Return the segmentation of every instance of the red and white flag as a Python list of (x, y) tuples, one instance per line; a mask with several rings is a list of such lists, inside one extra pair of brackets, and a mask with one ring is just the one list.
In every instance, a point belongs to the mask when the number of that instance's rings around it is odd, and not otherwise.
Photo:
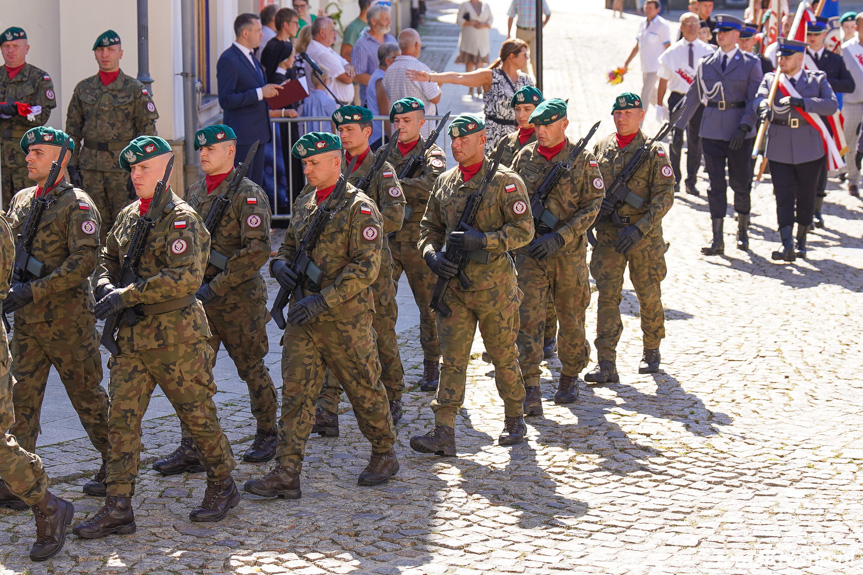
[[(840, 110), (839, 109), (831, 116), (823, 118), (830, 131), (830, 138), (834, 143), (841, 156), (845, 154), (848, 150), (844, 132), (844, 118)], [(807, 50), (804, 55), (804, 60), (803, 65), (806, 70), (815, 71), (819, 70), (812, 58)], [(834, 170), (839, 168), (831, 167), (828, 160), (828, 170)], [(811, 14), (811, 11), (806, 10), (804, 14), (804, 20), (807, 14)], [(838, 167), (845, 167), (844, 162)]]
[[(835, 130), (831, 131), (819, 115), (807, 113), (801, 108), (794, 108), (804, 119), (808, 123), (819, 132), (821, 137), (827, 158), (827, 164), (828, 170), (837, 170), (845, 166), (843, 159), (843, 151), (838, 145), (834, 136)], [(787, 80), (784, 74), (782, 74), (779, 81), (779, 91), (785, 96), (801, 98), (800, 94)], [(828, 123), (834, 117), (828, 117)], [(842, 134), (841, 128), (838, 134)], [(844, 146), (844, 135), (842, 138)]]

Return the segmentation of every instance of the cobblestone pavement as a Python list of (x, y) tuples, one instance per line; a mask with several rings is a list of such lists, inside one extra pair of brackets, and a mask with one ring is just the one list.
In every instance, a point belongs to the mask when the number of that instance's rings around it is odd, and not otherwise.
[[(477, 337), (470, 369), (467, 401), (457, 423), (458, 458), (441, 459), (412, 453), (407, 440), (432, 425), (429, 395), (416, 390), (421, 354), (415, 324), (401, 331), (402, 354), (408, 371), (404, 422), (398, 426), (401, 471), (386, 487), (357, 488), (356, 480), (369, 452), (347, 403), (342, 403), (342, 437), (310, 440), (300, 501), (270, 501), (249, 497), (220, 524), (192, 525), (186, 515), (203, 498), (204, 474), (167, 478), (142, 469), (135, 500), (139, 528), (136, 535), (92, 541), (70, 538), (61, 554), (48, 564), (32, 564), (24, 557), (34, 534), (31, 514), (0, 511), (0, 574), (9, 573), (465, 573), (863, 573), (863, 484), (863, 396), (860, 316), (863, 257), (861, 203), (833, 182), (825, 210), (827, 228), (813, 234), (809, 259), (790, 265), (776, 265), (768, 257), (778, 240), (770, 181), (754, 192), (752, 253), (731, 252), (721, 258), (703, 258), (699, 249), (708, 237), (709, 219), (705, 197), (681, 196), (665, 221), (669, 274), (664, 286), (668, 337), (663, 344), (663, 371), (656, 375), (636, 375), (640, 349), (637, 301), (628, 283), (623, 305), (625, 329), (619, 349), (621, 384), (581, 387), (581, 399), (573, 407), (555, 406), (550, 400), (560, 365), (556, 358), (547, 363), (543, 379), (545, 416), (529, 419), (529, 442), (509, 449), (495, 445), (504, 414)], [(603, 73), (626, 58), (637, 19), (612, 20), (596, 0), (550, 0), (553, 12), (546, 45), (571, 47), (547, 63), (546, 94), (569, 97), (573, 136), (600, 118), (610, 131), (610, 101), (620, 90), (641, 88), (635, 69), (621, 86), (605, 86)], [(55, 490), (75, 502), (78, 522), (94, 512), (101, 502), (80, 495), (80, 474), (96, 454), (84, 439), (40, 449), (56, 479)], [(254, 432), (246, 402), (221, 402), (220, 415), (238, 454)], [(145, 462), (177, 442), (178, 424), (170, 417), (147, 422)], [(239, 482), (262, 474), (268, 466), (241, 464), (234, 475)], [(496, 26), (505, 26), (506, 0), (495, 3)], [(588, 315), (588, 333), (595, 333), (595, 303)], [(277, 371), (277, 338), (273, 337), (272, 367)]]

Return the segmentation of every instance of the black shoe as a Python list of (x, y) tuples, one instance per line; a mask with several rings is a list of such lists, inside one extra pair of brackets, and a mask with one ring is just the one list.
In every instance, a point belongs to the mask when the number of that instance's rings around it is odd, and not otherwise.
[(703, 255), (724, 255), (724, 245), (723, 230), (724, 218), (712, 218), (712, 231), (713, 237), (710, 245), (702, 248), (701, 251)]
[(200, 507), (192, 511), (189, 517), (191, 522), (216, 522), (222, 520), (232, 508), (239, 504), (242, 498), (232, 477), (219, 481), (208, 481), (203, 501)]
[(771, 257), (774, 261), (794, 262), (796, 258), (792, 236), (792, 226), (782, 226), (779, 230), (782, 246), (781, 250), (772, 252)]
[(166, 458), (154, 462), (153, 469), (165, 476), (169, 476), (187, 472), (192, 473), (201, 472), (205, 470), (201, 464), (192, 438), (183, 438), (177, 449)]
[(136, 532), (135, 516), (131, 505), (132, 497), (124, 497), (108, 496), (102, 508), (91, 518), (85, 522), (73, 527), (73, 533), (80, 538), (89, 539), (101, 538), (111, 534), (131, 534)]
[(397, 473), (399, 469), (399, 464), (394, 450), (390, 449), (389, 451), (381, 453), (373, 452), (369, 463), (361, 473), (358, 478), (358, 485), (363, 486), (371, 486), (385, 483), (391, 477)]
[(420, 391), (436, 391), (439, 383), (439, 370), (440, 368), (438, 360), (423, 360), (423, 376), (420, 382)]
[(814, 208), (813, 225), (815, 228), (819, 228), (823, 229), (825, 226), (824, 220), (822, 214), (823, 205), (825, 196), (816, 196)]
[(798, 226), (797, 242), (796, 247), (795, 253), (797, 257), (801, 258), (805, 258), (807, 254), (806, 242), (806, 238), (808, 231), (808, 226), (804, 227)]
[(454, 438), (454, 428), (447, 426), (440, 426), (436, 425), (432, 431), (424, 435), (411, 437), (410, 445), (413, 450), (422, 453), (430, 453), (442, 456), (456, 456), (456, 448)]
[(578, 398), (579, 392), (577, 377), (560, 375), (560, 378), (558, 388), (554, 396), (554, 402), (557, 404), (570, 404), (576, 402)]
[(585, 374), (584, 379), (586, 382), (597, 383), (619, 383), (619, 376), (616, 369), (615, 362), (604, 360), (600, 360), (594, 371)]
[(301, 496), (299, 473), (281, 466), (277, 466), (261, 479), (247, 481), (244, 485), (244, 491), (256, 495), (264, 497), (275, 497), (291, 499), (299, 499)]
[(393, 400), (389, 402), (389, 407), (392, 419), (394, 425), (399, 422), (403, 415), (403, 409), (401, 400)]
[(543, 415), (543, 408), (541, 398), (541, 390), (539, 386), (525, 386), (525, 397), (523, 404), (524, 415), (526, 416)]
[(82, 490), (85, 495), (97, 497), (106, 497), (107, 495), (105, 482), (106, 478), (106, 462), (103, 460), (101, 467), (95, 476), (83, 486)]
[(685, 190), (687, 194), (696, 196), (700, 196), (700, 193), (695, 186), (695, 185), (688, 182), (686, 182), (685, 185)]
[(555, 354), (557, 350), (557, 337), (550, 338), (544, 339), (543, 344), (543, 355), (545, 360), (552, 358)]
[(660, 350), (658, 348), (654, 349), (650, 349), (644, 348), (643, 355), (638, 368), (638, 373), (642, 374), (657, 373), (659, 369), (661, 360)]
[(504, 446), (516, 445), (523, 442), (526, 434), (526, 426), (523, 417), (505, 417), (505, 423), (503, 431), (499, 437), (498, 441), (499, 445)]
[(317, 433), (322, 436), (339, 437), (339, 427), (338, 414), (328, 412), (319, 408), (315, 412), (315, 422), (312, 428), (312, 433)]
[(22, 511), (28, 509), (28, 505), (26, 503), (11, 492), (2, 480), (0, 480), (0, 508), (7, 508), (18, 511)]
[(35, 519), (37, 536), (36, 541), (32, 547), (29, 555), (32, 561), (44, 561), (56, 555), (64, 545), (66, 537), (66, 529), (72, 522), (74, 514), (74, 506), (69, 502), (55, 496), (48, 491), (41, 502), (31, 508)]
[(750, 220), (750, 214), (738, 214), (737, 250), (748, 251), (749, 247), (748, 229)]
[(259, 429), (257, 429), (255, 437), (252, 444), (243, 456), (243, 461), (253, 463), (267, 462), (273, 459), (275, 456), (278, 439), (277, 429), (274, 428), (266, 430)]

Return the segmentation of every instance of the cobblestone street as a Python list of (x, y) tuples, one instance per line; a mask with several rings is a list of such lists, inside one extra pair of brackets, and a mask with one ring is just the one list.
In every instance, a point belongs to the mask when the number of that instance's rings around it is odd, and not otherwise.
[[(145, 422), (143, 463), (134, 499), (138, 533), (88, 541), (70, 535), (60, 555), (45, 564), (31, 563), (26, 554), (35, 535), (32, 513), (0, 510), (0, 573), (297, 573), (468, 574), (477, 573), (723, 574), (766, 573), (863, 574), (863, 328), (863, 204), (832, 179), (824, 212), (826, 228), (811, 234), (809, 258), (782, 266), (769, 258), (779, 241), (770, 177), (753, 191), (751, 253), (735, 251), (731, 223), (726, 225), (726, 257), (706, 257), (699, 252), (710, 232), (703, 171), (699, 197), (680, 195), (664, 222), (669, 274), (663, 285), (667, 338), (663, 341), (661, 374), (637, 375), (641, 344), (637, 299), (628, 280), (623, 294), (624, 332), (618, 350), (619, 384), (588, 386), (580, 380), (581, 399), (569, 407), (552, 403), (560, 366), (556, 357), (543, 366), (544, 416), (528, 418), (529, 442), (508, 449), (495, 444), (505, 418), (490, 366), (481, 360), (482, 338), (475, 339), (465, 404), (456, 425), (457, 458), (437, 458), (412, 452), (408, 439), (432, 428), (431, 395), (417, 390), (423, 362), (416, 319), (400, 322), (401, 352), (406, 371), (405, 415), (397, 430), (401, 471), (384, 487), (356, 487), (370, 450), (345, 399), (342, 404), (340, 438), (310, 438), (303, 474), (300, 500), (265, 500), (249, 495), (219, 524), (191, 524), (187, 515), (204, 497), (205, 474), (162, 478), (149, 463), (173, 449), (179, 438), (179, 423), (170, 415)], [(611, 100), (623, 90), (641, 91), (641, 71), (635, 67), (620, 86), (605, 84), (605, 72), (623, 63), (633, 43), (639, 18), (613, 19), (600, 0), (549, 0), (553, 15), (546, 30), (545, 96), (569, 98), (570, 136), (577, 140), (598, 119), (603, 121), (594, 142), (612, 130)], [(97, 510), (102, 501), (82, 495), (80, 486), (98, 467), (98, 455), (85, 437), (38, 448), (54, 481), (53, 491), (75, 503), (77, 524)], [(246, 398), (220, 399), (220, 418), (239, 458), (255, 431)], [(481, 102), (466, 97), (466, 87), (445, 87), (445, 100), (459, 113), (462, 100), (478, 112)], [(269, 471), (270, 464), (239, 464), (233, 476), (240, 483)], [(492, 1), (498, 47), (505, 33), (507, 0)], [(279, 334), (271, 322), (269, 363), (274, 376), (279, 375)], [(418, 317), (404, 279), (398, 301), (406, 317)], [(434, 2), (444, 22), (454, 22), (457, 3)], [(220, 378), (237, 378), (225, 351), (219, 354)], [(596, 297), (587, 315), (589, 340), (595, 336)], [(649, 136), (659, 127), (649, 110), (645, 130)], [(277, 284), (267, 276), (272, 298)]]

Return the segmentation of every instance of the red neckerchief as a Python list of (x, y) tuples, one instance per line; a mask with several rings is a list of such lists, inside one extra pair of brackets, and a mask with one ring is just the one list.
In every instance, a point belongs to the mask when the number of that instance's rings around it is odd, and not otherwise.
[(335, 189), (336, 185), (334, 185), (324, 189), (316, 189), (315, 193), (316, 193), (317, 204), (319, 204), (326, 200), (332, 192)]
[(205, 175), (205, 182), (208, 195), (213, 192), (228, 176), (233, 170), (229, 170), (229, 171), (223, 174), (213, 175)]
[[(357, 161), (352, 171), (352, 173), (356, 171), (361, 165), (364, 161), (368, 155), (370, 151), (370, 147), (367, 147), (364, 152), (363, 152), (357, 156)], [(351, 156), (346, 150), (346, 154), (345, 152), (347, 162), (349, 163), (353, 160), (353, 156)]]
[(462, 175), (465, 183), (467, 182), (475, 175), (479, 172), (482, 166), (483, 162), (481, 160), (479, 163), (469, 166), (463, 166), (459, 163), (458, 168)]
[(405, 157), (418, 145), (419, 141), (419, 137), (411, 143), (403, 144), (401, 141), (397, 142), (398, 147), (400, 152), (403, 157)]
[(563, 148), (566, 142), (565, 139), (558, 144), (550, 148), (540, 145), (537, 146), (537, 152), (542, 156), (548, 161), (549, 161), (560, 152)]
[(104, 86), (108, 85), (115, 81), (119, 75), (120, 71), (119, 67), (116, 71), (112, 72), (104, 72), (100, 70), (98, 73), (101, 81)]
[(617, 132), (616, 135), (617, 143), (620, 149), (622, 149), (629, 145), (635, 138), (638, 134), (637, 131), (632, 134), (626, 136), (622, 136)]
[(53, 189), (55, 189), (60, 182), (58, 182), (48, 190), (43, 192), (43, 188), (40, 186), (36, 188), (35, 197), (38, 198), (44, 194), (50, 193)]
[(532, 137), (535, 132), (535, 126), (530, 128), (519, 128), (518, 140), (520, 145), (524, 146), (528, 140)]
[(152, 199), (152, 197), (146, 199), (142, 198), (139, 199), (139, 215), (144, 216), (147, 212), (150, 206)]
[(6, 68), (7, 73), (10, 79), (14, 79), (17, 74), (21, 71), (26, 63), (16, 67), (11, 67), (7, 65)]

